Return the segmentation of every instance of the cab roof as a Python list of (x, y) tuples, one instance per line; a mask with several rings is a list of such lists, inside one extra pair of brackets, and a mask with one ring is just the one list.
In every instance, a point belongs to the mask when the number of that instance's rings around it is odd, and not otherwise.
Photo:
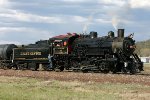
[(49, 39), (53, 39), (51, 40), (56, 39), (62, 39), (60, 40), (65, 39), (69, 39), (70, 37), (77, 36), (77, 34), (76, 33), (72, 33), (71, 35), (71, 33), (67, 33), (67, 34), (55, 36)]

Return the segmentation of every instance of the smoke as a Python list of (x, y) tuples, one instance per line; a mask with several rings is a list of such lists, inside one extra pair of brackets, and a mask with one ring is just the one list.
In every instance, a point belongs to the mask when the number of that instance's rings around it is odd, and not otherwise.
[(113, 16), (112, 20), (112, 24), (115, 29), (116, 31), (118, 26), (118, 25), (120, 21), (121, 20), (118, 20), (117, 16)]
[[(118, 0), (121, 2), (115, 2), (114, 4), (113, 0), (112, 1), (110, 0), (113, 6), (112, 6), (113, 8), (110, 7), (109, 10), (109, 14), (107, 15), (112, 17), (111, 18), (112, 24), (115, 30), (119, 29), (124, 28), (130, 23), (132, 22), (128, 21), (131, 17), (132, 16), (130, 12), (131, 12), (132, 8), (131, 6), (132, 6), (130, 2), (130, 0)], [(92, 12), (88, 18), (86, 23), (85, 24), (83, 28), (83, 32), (86, 33), (88, 29), (88, 28), (90, 25), (93, 19), (93, 16), (97, 13), (101, 11), (95, 11), (93, 12)]]
[(115, 11), (112, 11), (110, 12), (112, 17), (112, 24), (115, 30), (116, 30), (120, 28), (125, 28), (128, 23), (130, 22), (127, 20), (131, 18), (130, 10), (131, 12), (131, 7), (129, 3), (128, 2), (124, 2), (125, 3), (121, 6), (118, 6)]
[(86, 23), (85, 24), (83, 28), (83, 33), (86, 33), (88, 29), (88, 28), (91, 23), (93, 19), (93, 16), (98, 12), (96, 11), (94, 12), (92, 12), (88, 18)]
[[(108, 12), (108, 16), (112, 16), (111, 17), (112, 24), (115, 30), (119, 29), (124, 28), (130, 23), (133, 23), (129, 20), (132, 18), (131, 10), (133, 9), (132, 5), (133, 5), (130, 0), (117, 0), (120, 2), (115, 2), (112, 0), (108, 0), (108, 2), (105, 1), (106, 4), (109, 4), (113, 5), (109, 7), (111, 8), (109, 8), (107, 14)], [(93, 16), (97, 13), (101, 11), (94, 11), (96, 12), (92, 12), (88, 18), (88, 19), (83, 28), (83, 32), (84, 32), (86, 33), (88, 29), (88, 28), (91, 23), (93, 19)]]
[(127, 20), (123, 19), (123, 17), (115, 15), (112, 17), (112, 24), (115, 30), (125, 28), (125, 27), (128, 22)]

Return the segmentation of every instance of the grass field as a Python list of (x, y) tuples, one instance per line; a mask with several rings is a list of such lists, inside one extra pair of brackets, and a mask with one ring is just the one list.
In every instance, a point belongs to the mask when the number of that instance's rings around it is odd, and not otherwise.
[(145, 63), (144, 66), (144, 73), (149, 73), (150, 75), (150, 63)]
[(145, 63), (144, 66), (146, 70), (150, 70), (150, 63)]
[(127, 100), (125, 99), (132, 100), (149, 100), (150, 96), (150, 86), (144, 86), (135, 84), (131, 84), (107, 83), (103, 83), (87, 82), (87, 83), (75, 81), (69, 82), (60, 81), (52, 80), (46, 80), (30, 78), (9, 77), (4, 76), (0, 76), (0, 100)]
[[(88, 82), (70, 81), (71, 82), (67, 81), (50, 80), (38, 79), (34, 78), (20, 77), (14, 77), (0, 76), (0, 100), (149, 100), (150, 96), (150, 86), (135, 84), (130, 84), (112, 83), (109, 82), (105, 83), (98, 83), (90, 81)], [(145, 64), (144, 71), (145, 69), (144, 73), (150, 73), (150, 64)]]

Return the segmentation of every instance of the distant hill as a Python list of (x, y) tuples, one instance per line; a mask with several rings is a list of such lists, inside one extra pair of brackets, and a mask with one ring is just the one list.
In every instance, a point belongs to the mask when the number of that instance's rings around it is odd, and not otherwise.
[(136, 49), (136, 53), (141, 56), (143, 57), (144, 56), (150, 56), (150, 38), (149, 40), (138, 42), (136, 44), (137, 48)]

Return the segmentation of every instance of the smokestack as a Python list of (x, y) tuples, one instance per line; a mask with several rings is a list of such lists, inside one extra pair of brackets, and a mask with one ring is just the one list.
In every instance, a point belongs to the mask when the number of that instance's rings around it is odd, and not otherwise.
[(123, 38), (124, 36), (124, 29), (118, 29), (118, 37)]

